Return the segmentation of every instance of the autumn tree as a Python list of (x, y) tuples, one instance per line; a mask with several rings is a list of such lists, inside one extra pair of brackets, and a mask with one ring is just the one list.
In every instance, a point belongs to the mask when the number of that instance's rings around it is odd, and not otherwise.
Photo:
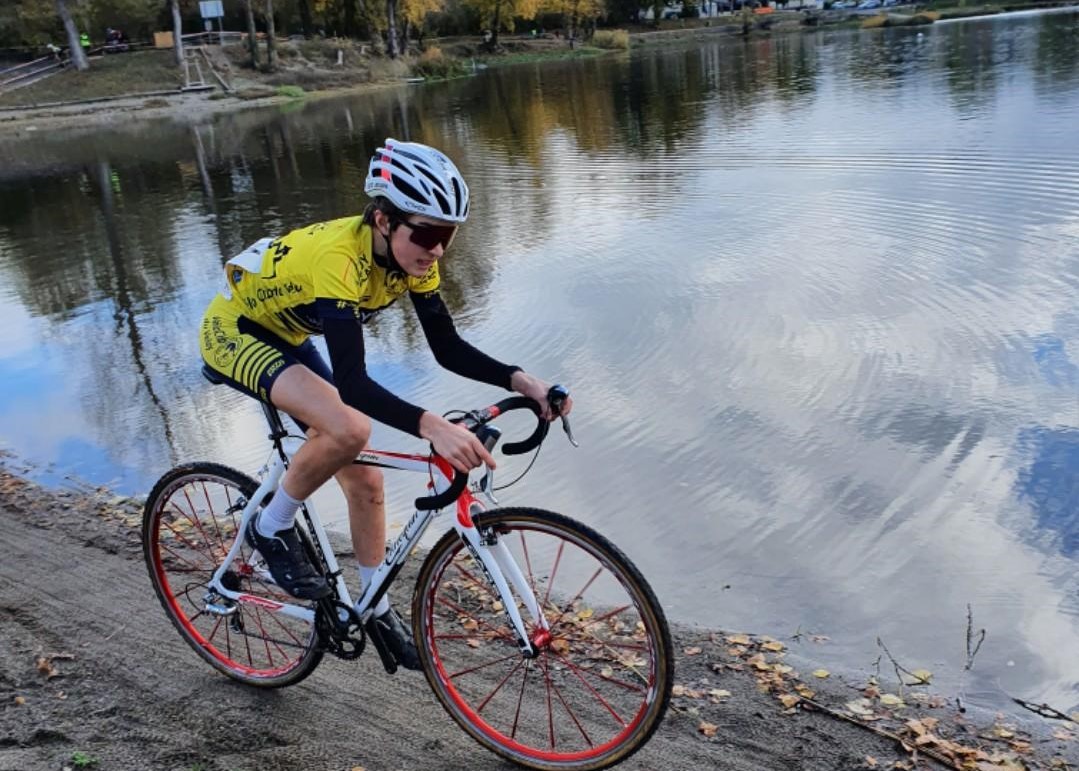
[(408, 41), (414, 30), (422, 30), (428, 15), (443, 10), (444, 6), (443, 0), (400, 0), (400, 6), (399, 15), (403, 23), (403, 27), (401, 35), (401, 51), (407, 53)]
[(498, 45), (498, 35), (501, 28), (512, 29), (513, 18), (518, 17), (524, 19), (534, 19), (541, 6), (541, 0), (463, 0), (465, 5), (476, 10), (482, 19), (489, 20), (489, 28), (492, 34), (490, 45), (493, 48)]
[(247, 31), (247, 43), (252, 67), (258, 70), (259, 64), (259, 54), (257, 42), (257, 35), (254, 12), (252, 5), (253, 0), (243, 0)]

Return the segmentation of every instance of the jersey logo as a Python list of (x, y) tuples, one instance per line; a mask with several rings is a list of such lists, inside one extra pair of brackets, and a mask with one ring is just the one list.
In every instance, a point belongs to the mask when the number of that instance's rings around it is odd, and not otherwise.
[(274, 253), (272, 264), (272, 273), (263, 278), (270, 279), (275, 278), (278, 264), (291, 250), (291, 247), (282, 243), (280, 239), (275, 239), (267, 248), (268, 250), (272, 249)]

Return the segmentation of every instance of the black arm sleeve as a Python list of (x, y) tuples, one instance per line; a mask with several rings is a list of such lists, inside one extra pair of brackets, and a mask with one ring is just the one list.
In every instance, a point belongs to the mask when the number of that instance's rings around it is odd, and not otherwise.
[(427, 294), (410, 294), (413, 303), (430, 347), (438, 363), (445, 368), (464, 377), (511, 390), (510, 381), (512, 374), (522, 368), (504, 364), (478, 350), (460, 337), (457, 332), (451, 316), (439, 293), (435, 291)]
[(345, 403), (366, 414), (374, 420), (415, 436), (419, 437), (419, 420), (424, 410), (397, 397), (369, 377), (366, 370), (362, 325), (356, 319), (322, 318), (323, 330), (330, 356), (335, 384)]

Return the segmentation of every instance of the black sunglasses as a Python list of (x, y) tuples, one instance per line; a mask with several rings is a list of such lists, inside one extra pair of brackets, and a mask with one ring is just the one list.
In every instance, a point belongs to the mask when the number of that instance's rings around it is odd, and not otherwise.
[(438, 225), (426, 223), (417, 223), (406, 220), (399, 220), (396, 224), (406, 226), (409, 230), (409, 241), (427, 250), (433, 249), (440, 244), (444, 250), (448, 249), (454, 239), (458, 229), (456, 225)]

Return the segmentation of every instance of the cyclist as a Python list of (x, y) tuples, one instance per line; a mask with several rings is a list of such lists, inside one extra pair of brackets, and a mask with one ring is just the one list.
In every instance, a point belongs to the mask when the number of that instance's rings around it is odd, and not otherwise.
[[(293, 417), (308, 437), (291, 462), (273, 499), (253, 518), (245, 537), (262, 555), (276, 583), (295, 597), (314, 600), (328, 595), (331, 587), (306, 558), (294, 525), (299, 504), (333, 475), (346, 496), (353, 545), (362, 584), (366, 585), (385, 556), (385, 517), (382, 473), (375, 468), (350, 463), (368, 445), (370, 418), (429, 441), (435, 451), (461, 472), (495, 462), (476, 436), (466, 429), (395, 396), (370, 378), (366, 370), (362, 324), (407, 292), (437, 362), (457, 374), (531, 397), (546, 408), (549, 383), (482, 353), (461, 338), (439, 293), (439, 263), (469, 212), (469, 189), (452, 160), (430, 146), (387, 139), (371, 160), (364, 190), (372, 199), (361, 215), (301, 227), (277, 238), (261, 240), (226, 263), (226, 288), (211, 301), (201, 323), (200, 346), (204, 361), (236, 389), (270, 403)], [(410, 632), (384, 596), (373, 610), (374, 619), (400, 665), (415, 670), (420, 666)], [(332, 366), (328, 366), (309, 338), (323, 334)]]

